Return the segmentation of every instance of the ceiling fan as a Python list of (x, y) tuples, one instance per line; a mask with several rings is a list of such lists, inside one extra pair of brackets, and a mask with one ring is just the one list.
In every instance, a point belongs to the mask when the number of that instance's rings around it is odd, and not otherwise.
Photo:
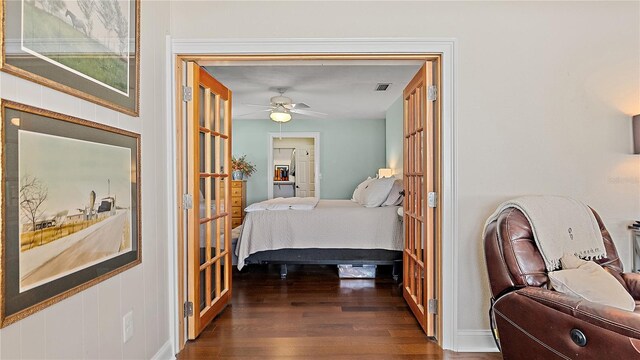
[(270, 112), (270, 119), (276, 122), (282, 123), (290, 121), (292, 118), (292, 114), (299, 114), (317, 117), (323, 117), (328, 114), (309, 110), (310, 106), (302, 102), (298, 103), (293, 103), (290, 97), (283, 96), (287, 89), (285, 88), (278, 88), (279, 95), (270, 98), (270, 105), (246, 104), (247, 106), (260, 107), (268, 108), (267, 109), (244, 114), (237, 116), (245, 116), (261, 112)]

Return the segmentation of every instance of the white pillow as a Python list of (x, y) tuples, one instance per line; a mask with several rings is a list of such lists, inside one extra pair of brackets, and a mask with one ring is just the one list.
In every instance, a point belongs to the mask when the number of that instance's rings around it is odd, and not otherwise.
[(395, 181), (395, 178), (381, 178), (379, 179), (374, 179), (365, 186), (360, 195), (360, 200), (358, 203), (366, 207), (378, 207), (382, 205), (385, 201), (388, 196)]
[(551, 283), (552, 288), (559, 292), (573, 295), (581, 297), (589, 301), (614, 307), (628, 311), (634, 311), (635, 307), (635, 302), (633, 298), (615, 278), (599, 265), (595, 262), (582, 260), (572, 255), (564, 255), (561, 261), (564, 270), (553, 271), (548, 273)]
[(359, 203), (361, 202), (361, 196), (362, 192), (364, 189), (368, 184), (369, 183), (374, 180), (370, 177), (368, 177), (368, 178), (358, 185), (355, 189), (352, 196), (352, 201)]
[(400, 179), (396, 179), (391, 189), (387, 198), (381, 206), (397, 206), (402, 204), (404, 197), (401, 193), (403, 190), (403, 181)]

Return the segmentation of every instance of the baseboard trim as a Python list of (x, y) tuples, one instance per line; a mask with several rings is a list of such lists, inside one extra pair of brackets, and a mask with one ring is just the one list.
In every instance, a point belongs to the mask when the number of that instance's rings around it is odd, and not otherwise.
[(151, 359), (152, 360), (175, 360), (176, 358), (174, 353), (173, 352), (170, 340), (167, 340)]
[(491, 330), (458, 330), (456, 338), (456, 347), (455, 351), (462, 352), (498, 352), (498, 348), (496, 346), (491, 333)]

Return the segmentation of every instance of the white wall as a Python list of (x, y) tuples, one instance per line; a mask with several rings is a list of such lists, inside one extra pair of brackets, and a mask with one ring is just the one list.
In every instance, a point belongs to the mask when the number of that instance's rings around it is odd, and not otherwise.
[[(0, 77), (0, 97), (133, 131), (141, 134), (142, 154), (142, 264), (135, 267), (5, 328), (0, 331), (0, 359), (84, 358), (89, 359), (149, 359), (170, 341), (167, 252), (168, 236), (162, 224), (166, 223), (166, 197), (158, 195), (167, 193), (165, 150), (166, 146), (165, 107), (165, 36), (169, 30), (169, 7), (167, 2), (145, 1), (141, 4), (141, 79), (140, 118), (134, 118), (24, 80), (2, 73)], [(122, 341), (122, 315), (133, 310), (134, 336), (126, 345)]]
[[(455, 242), (459, 250), (457, 262), (458, 310), (457, 314), (458, 348), (469, 349), (486, 343), (488, 323), (486, 317), (489, 296), (480, 239), (483, 221), (501, 201), (521, 194), (542, 193), (570, 195), (583, 200), (599, 211), (613, 236), (626, 266), (630, 267), (630, 235), (626, 228), (630, 220), (640, 218), (640, 157), (631, 155), (631, 115), (640, 113), (640, 31), (640, 3), (633, 2), (348, 2), (183, 2), (171, 5), (172, 36), (179, 39), (270, 38), (368, 38), (391, 37), (452, 38), (456, 40), (456, 108), (458, 211), (458, 239), (443, 239)], [(286, 26), (274, 26), (273, 18), (286, 19)]]
[[(320, 136), (319, 145), (320, 197), (324, 199), (350, 199), (354, 189), (358, 184), (369, 176), (375, 176), (379, 168), (384, 167), (385, 161), (384, 137), (385, 129), (384, 119), (351, 120), (347, 119), (295, 119), (282, 126), (282, 132), (318, 132)], [(242, 119), (234, 121), (233, 130), (233, 154), (237, 157), (246, 154), (248, 160), (256, 165), (256, 172), (247, 180), (247, 204), (268, 199), (267, 178), (273, 175), (273, 169), (268, 167), (269, 132), (278, 133), (279, 125), (272, 121), (249, 119)]]

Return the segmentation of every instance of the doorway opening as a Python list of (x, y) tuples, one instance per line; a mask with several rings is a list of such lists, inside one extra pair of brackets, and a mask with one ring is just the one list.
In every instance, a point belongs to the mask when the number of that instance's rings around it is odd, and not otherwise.
[(268, 168), (273, 170), (273, 176), (267, 176), (268, 199), (282, 197), (320, 197), (320, 183), (319, 179), (320, 173), (320, 134), (316, 132), (300, 133), (269, 133), (269, 149), (270, 157), (268, 161)]
[[(277, 61), (328, 61), (336, 58), (342, 61), (390, 61), (407, 60), (440, 61), (440, 54), (402, 55), (392, 55), (386, 56), (376, 55), (347, 55), (340, 55), (311, 55), (307, 56), (295, 55), (277, 55), (263, 56), (248, 55), (218, 56), (178, 56), (177, 62), (194, 61), (202, 65), (233, 61), (256, 61), (260, 62)], [(435, 282), (435, 292), (440, 299), (442, 292), (441, 254), (442, 247), (441, 243), (442, 233), (442, 211), (440, 207), (433, 212), (435, 223), (433, 227), (434, 237), (433, 249), (434, 253), (434, 261), (427, 266), (433, 268), (434, 279), (428, 280)], [(272, 141), (269, 150), (271, 166), (269, 170), (273, 169), (273, 175), (267, 176), (271, 185), (266, 186), (271, 193), (269, 197), (274, 197), (274, 180), (277, 176), (275, 166), (277, 161), (273, 153), (275, 145), (283, 149), (285, 145), (279, 144), (273, 137), (269, 137)], [(443, 182), (441, 177), (442, 171), (440, 170), (442, 154), (438, 148), (435, 153), (436, 160), (435, 165), (437, 169), (433, 172), (436, 177), (434, 185), (440, 195), (442, 192)], [(441, 116), (440, 101), (433, 108), (435, 116), (433, 120), (438, 133), (432, 133), (437, 139), (436, 146), (440, 146)], [(179, 239), (178, 250), (185, 249), (184, 226), (178, 226)], [(319, 159), (314, 159), (314, 183), (319, 186), (318, 176), (320, 176), (320, 171), (316, 170), (320, 163)], [(178, 279), (182, 278), (184, 273), (181, 269), (182, 254), (178, 253)], [(440, 334), (442, 327), (442, 316), (437, 316), (435, 333)], [(435, 302), (433, 313), (441, 314), (441, 302)], [(178, 284), (178, 303), (183, 302), (179, 295), (184, 295), (184, 288)], [(178, 101), (177, 112), (179, 119), (182, 112), (182, 104)], [(182, 194), (181, 189), (182, 179), (177, 179), (178, 194)], [(313, 143), (314, 148), (314, 155), (319, 155), (319, 151), (315, 150), (319, 145), (319, 140)], [(427, 274), (421, 272), (416, 279), (421, 282)], [(437, 68), (435, 79), (440, 80), (440, 68)], [(176, 71), (176, 78), (182, 79), (181, 73)], [(184, 344), (182, 336), (179, 341), (179, 348)], [(177, 218), (179, 224), (182, 220), (182, 213)], [(182, 91), (181, 82), (177, 81), (178, 88)], [(319, 190), (314, 190), (318, 197)], [(426, 99), (426, 91), (422, 92)], [(442, 337), (435, 337), (440, 341)], [(179, 331), (184, 328), (179, 326)], [(422, 305), (427, 304), (423, 300)], [(178, 127), (183, 125), (177, 123)]]

